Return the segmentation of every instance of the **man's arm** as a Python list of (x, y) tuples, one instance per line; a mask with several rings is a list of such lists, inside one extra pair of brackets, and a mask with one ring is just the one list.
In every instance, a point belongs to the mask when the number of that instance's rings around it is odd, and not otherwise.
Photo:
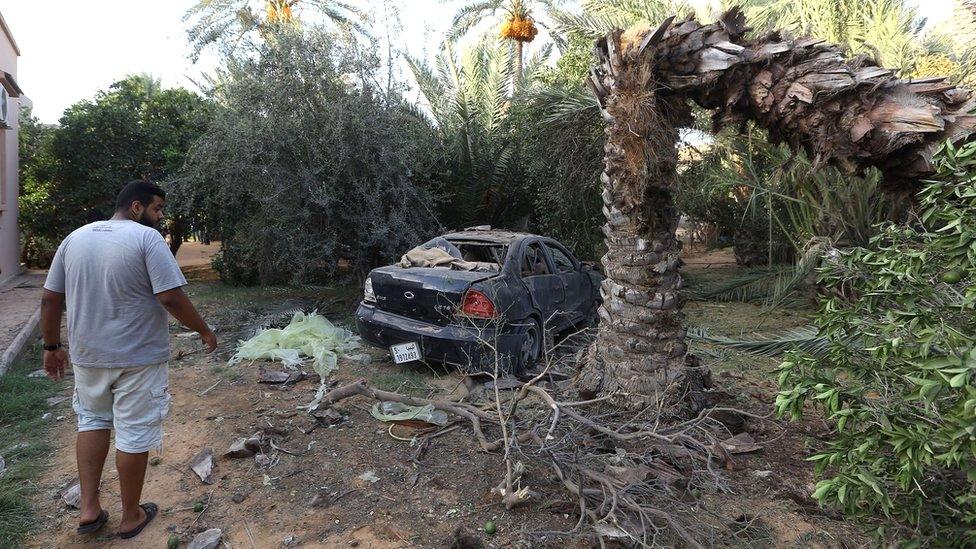
[(202, 341), (207, 347), (207, 353), (213, 352), (217, 346), (217, 339), (213, 332), (200, 315), (181, 288), (178, 287), (156, 294), (156, 298), (168, 312), (186, 327), (199, 333)]
[[(44, 288), (41, 303), (41, 326), (42, 338), (45, 345), (56, 345), (61, 343), (61, 329), (62, 309), (65, 295)], [(45, 350), (43, 358), (43, 367), (50, 378), (58, 380), (63, 377), (68, 364), (68, 356), (62, 347), (51, 351)]]

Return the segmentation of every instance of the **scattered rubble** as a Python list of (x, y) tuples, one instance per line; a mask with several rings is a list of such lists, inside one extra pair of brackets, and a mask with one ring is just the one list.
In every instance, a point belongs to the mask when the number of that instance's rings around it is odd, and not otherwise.
[(54, 397), (50, 397), (46, 399), (47, 406), (54, 406), (70, 399), (72, 397), (66, 396), (58, 396)]
[(748, 453), (761, 450), (762, 446), (756, 443), (751, 435), (746, 432), (738, 434), (723, 441), (720, 444), (724, 450), (732, 454)]
[(197, 535), (188, 545), (188, 549), (214, 549), (219, 545), (222, 535), (221, 529), (217, 528), (212, 528)]
[(412, 426), (418, 422), (422, 426), (434, 425), (443, 427), (449, 423), (449, 417), (445, 411), (435, 409), (433, 405), (429, 404), (422, 406), (414, 406), (398, 402), (381, 401), (374, 404), (371, 410), (372, 416), (381, 421), (407, 424)]
[(375, 483), (381, 479), (376, 475), (375, 471), (369, 470), (361, 474), (358, 478), (364, 482)]
[(313, 416), (320, 425), (327, 426), (336, 425), (344, 420), (344, 416), (337, 411), (331, 408), (326, 408), (313, 411), (311, 415)]
[(60, 494), (63, 501), (69, 508), (80, 508), (80, 499), (81, 495), (80, 482), (76, 480), (66, 489)]
[(257, 433), (247, 438), (240, 438), (235, 441), (224, 454), (224, 457), (236, 459), (249, 457), (253, 456), (261, 451), (261, 436)]
[(298, 370), (290, 372), (284, 371), (274, 371), (268, 370), (264, 365), (260, 365), (258, 373), (258, 382), (268, 384), (292, 384), (306, 379), (310, 376), (306, 372)]
[(191, 459), (190, 464), (191, 469), (201, 480), (205, 484), (213, 484), (213, 472), (214, 466), (213, 451), (211, 447), (207, 447)]

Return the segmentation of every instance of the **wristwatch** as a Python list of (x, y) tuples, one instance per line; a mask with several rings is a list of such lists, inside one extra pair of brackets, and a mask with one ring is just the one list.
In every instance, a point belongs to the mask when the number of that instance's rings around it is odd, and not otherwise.
[(62, 343), (58, 342), (59, 343), (51, 344), (44, 344), (43, 346), (43, 350), (46, 351), (54, 351), (62, 348)]

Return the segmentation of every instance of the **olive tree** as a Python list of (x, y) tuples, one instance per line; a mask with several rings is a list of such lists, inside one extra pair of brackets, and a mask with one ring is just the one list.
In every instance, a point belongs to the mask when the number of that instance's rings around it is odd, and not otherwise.
[(415, 162), (429, 146), (430, 128), (405, 108), (398, 94), (390, 94), (373, 85), (377, 61), (352, 45), (348, 49), (322, 29), (284, 27), (254, 50), (232, 55), (228, 60), (213, 92), (221, 108), (210, 128), (193, 146), (183, 171), (171, 186), (180, 212), (189, 217), (194, 227), (222, 240), (222, 254), (215, 264), (225, 280), (236, 283), (293, 283), (318, 281), (334, 275), (342, 259), (356, 272), (394, 258), (438, 229), (428, 193), (411, 180)]

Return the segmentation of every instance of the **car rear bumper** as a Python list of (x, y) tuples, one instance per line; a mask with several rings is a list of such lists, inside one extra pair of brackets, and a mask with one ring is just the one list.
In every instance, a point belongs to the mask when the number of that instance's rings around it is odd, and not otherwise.
[(408, 342), (418, 342), (424, 361), (445, 363), (465, 369), (482, 370), (495, 367), (495, 352), (491, 347), (496, 347), (502, 365), (506, 364), (511, 356), (515, 356), (520, 347), (522, 336), (502, 329), (500, 333), (496, 326), (481, 327), (449, 325), (444, 326), (405, 317), (378, 309), (372, 305), (361, 303), (356, 314), (357, 328), (362, 339), (373, 345), (385, 348), (391, 345)]

